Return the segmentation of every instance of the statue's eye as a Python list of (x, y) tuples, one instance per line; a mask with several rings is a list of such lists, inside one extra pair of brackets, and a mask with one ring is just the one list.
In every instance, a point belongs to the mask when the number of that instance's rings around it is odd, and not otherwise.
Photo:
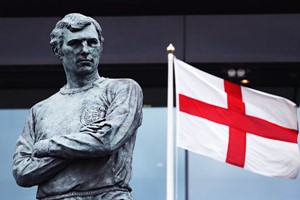
[(79, 40), (71, 40), (66, 44), (69, 46), (76, 47), (80, 45), (81, 45), (81, 41)]
[(87, 43), (89, 46), (93, 46), (98, 44), (98, 40), (95, 38), (91, 38), (93, 39), (89, 39), (88, 38)]

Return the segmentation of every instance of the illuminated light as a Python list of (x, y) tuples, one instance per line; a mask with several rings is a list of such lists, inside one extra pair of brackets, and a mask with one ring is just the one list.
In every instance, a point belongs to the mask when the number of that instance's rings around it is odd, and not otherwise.
[(236, 74), (236, 70), (234, 69), (229, 69), (227, 72), (228, 76), (230, 77), (234, 77)]
[(237, 75), (238, 77), (242, 77), (245, 76), (245, 72), (246, 73), (244, 69), (238, 69), (237, 71)]
[(247, 79), (242, 79), (240, 82), (243, 84), (249, 84), (250, 81)]

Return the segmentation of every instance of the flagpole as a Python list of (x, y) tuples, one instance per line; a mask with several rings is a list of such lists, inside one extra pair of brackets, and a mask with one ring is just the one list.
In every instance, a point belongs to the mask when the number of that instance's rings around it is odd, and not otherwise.
[(175, 50), (174, 46), (171, 44), (167, 47), (168, 57), (168, 86), (167, 107), (167, 113), (168, 111), (167, 120), (167, 165), (166, 196), (166, 200), (174, 200), (174, 148), (174, 144), (173, 123), (173, 60), (174, 56), (173, 53)]

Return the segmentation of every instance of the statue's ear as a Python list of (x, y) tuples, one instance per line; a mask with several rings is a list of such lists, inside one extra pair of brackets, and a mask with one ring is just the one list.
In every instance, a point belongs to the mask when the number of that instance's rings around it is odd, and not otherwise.
[(54, 49), (53, 47), (53, 51), (56, 56), (60, 59), (61, 59), (61, 53), (59, 49), (55, 47)]

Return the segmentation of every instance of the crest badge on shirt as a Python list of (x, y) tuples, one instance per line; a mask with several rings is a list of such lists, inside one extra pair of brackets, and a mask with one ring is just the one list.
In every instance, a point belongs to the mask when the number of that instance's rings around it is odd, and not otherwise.
[(106, 112), (105, 108), (101, 105), (93, 102), (87, 102), (84, 104), (84, 108), (83, 106), (80, 120), (83, 125), (88, 125), (101, 120), (105, 117), (106, 113)]

